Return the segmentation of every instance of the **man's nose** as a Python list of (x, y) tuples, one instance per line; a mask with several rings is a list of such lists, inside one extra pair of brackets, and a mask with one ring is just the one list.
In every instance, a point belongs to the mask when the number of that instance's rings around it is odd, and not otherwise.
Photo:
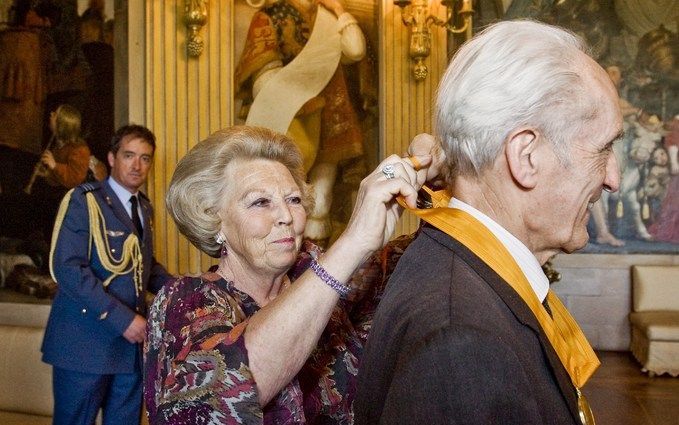
[(606, 166), (606, 170), (605, 179), (603, 183), (604, 189), (608, 192), (617, 192), (619, 188), (620, 182), (620, 173), (618, 163), (615, 154), (611, 152), (608, 159)]

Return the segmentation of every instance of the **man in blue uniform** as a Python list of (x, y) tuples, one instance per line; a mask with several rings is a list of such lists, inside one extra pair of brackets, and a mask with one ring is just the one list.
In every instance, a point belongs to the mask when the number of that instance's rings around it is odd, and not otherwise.
[(82, 184), (68, 193), (62, 202), (55, 224), (52, 245), (50, 266), (53, 278), (58, 282), (59, 289), (53, 303), (42, 346), (43, 360), (53, 366), (54, 424), (92, 424), (99, 409), (103, 408), (104, 424), (137, 424), (140, 420), (142, 397), (141, 345), (145, 336), (145, 291), (156, 292), (170, 276), (153, 256), (152, 208), (148, 199), (139, 189), (146, 181), (155, 149), (155, 136), (146, 127), (129, 125), (119, 129), (114, 136), (108, 158), (111, 169), (111, 176), (103, 182)]

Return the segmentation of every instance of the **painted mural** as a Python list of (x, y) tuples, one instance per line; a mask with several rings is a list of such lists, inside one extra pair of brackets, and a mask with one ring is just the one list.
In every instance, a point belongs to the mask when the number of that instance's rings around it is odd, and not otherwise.
[(106, 18), (105, 0), (0, 0), (0, 288), (7, 286), (27, 294), (42, 297), (52, 297), (56, 288), (49, 277), (47, 262), (52, 228), (59, 203), (67, 190), (88, 179), (104, 179), (107, 173), (105, 163), (114, 123), (113, 52), (113, 21)]
[(585, 38), (592, 50), (592, 55), (608, 72), (619, 91), (625, 134), (623, 141), (614, 147), (621, 174), (620, 190), (616, 193), (605, 194), (593, 208), (590, 223), (590, 243), (582, 251), (596, 253), (679, 253), (679, 39), (678, 35), (679, 15), (679, 0), (480, 0), (476, 5), (476, 30), (497, 19), (531, 18), (565, 27)]
[[(307, 220), (306, 236), (322, 245), (330, 243), (344, 228), (353, 208), (353, 202), (360, 181), (376, 162), (378, 146), (377, 85), (377, 69), (375, 55), (377, 36), (377, 3), (373, 1), (302, 0), (264, 1), (236, 1), (235, 53), (237, 66), (235, 72), (237, 122), (266, 126), (288, 134), (295, 140), (302, 153), (315, 204)], [(320, 7), (326, 10), (330, 19), (325, 23), (336, 32), (336, 27), (342, 27), (337, 60), (330, 65), (307, 52), (312, 51), (319, 55), (332, 55), (325, 40), (313, 34), (323, 30), (321, 19), (317, 20)], [(267, 115), (262, 115), (258, 109), (257, 97), (267, 98)], [(280, 96), (286, 85), (307, 86)], [(295, 79), (305, 79), (301, 84)]]

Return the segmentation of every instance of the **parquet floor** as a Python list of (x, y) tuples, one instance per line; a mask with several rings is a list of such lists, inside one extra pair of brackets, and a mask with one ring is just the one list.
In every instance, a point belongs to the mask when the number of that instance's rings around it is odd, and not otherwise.
[(679, 377), (673, 378), (668, 375), (651, 378), (641, 372), (640, 367), (629, 352), (597, 352), (602, 364), (583, 390), (592, 407), (597, 425), (679, 425)]

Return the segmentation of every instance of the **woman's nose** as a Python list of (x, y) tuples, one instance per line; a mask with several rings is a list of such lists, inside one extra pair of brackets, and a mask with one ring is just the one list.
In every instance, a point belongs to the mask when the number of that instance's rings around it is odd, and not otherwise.
[(277, 223), (280, 225), (286, 225), (292, 223), (292, 215), (289, 207), (287, 203), (283, 202), (278, 205), (277, 211)]

